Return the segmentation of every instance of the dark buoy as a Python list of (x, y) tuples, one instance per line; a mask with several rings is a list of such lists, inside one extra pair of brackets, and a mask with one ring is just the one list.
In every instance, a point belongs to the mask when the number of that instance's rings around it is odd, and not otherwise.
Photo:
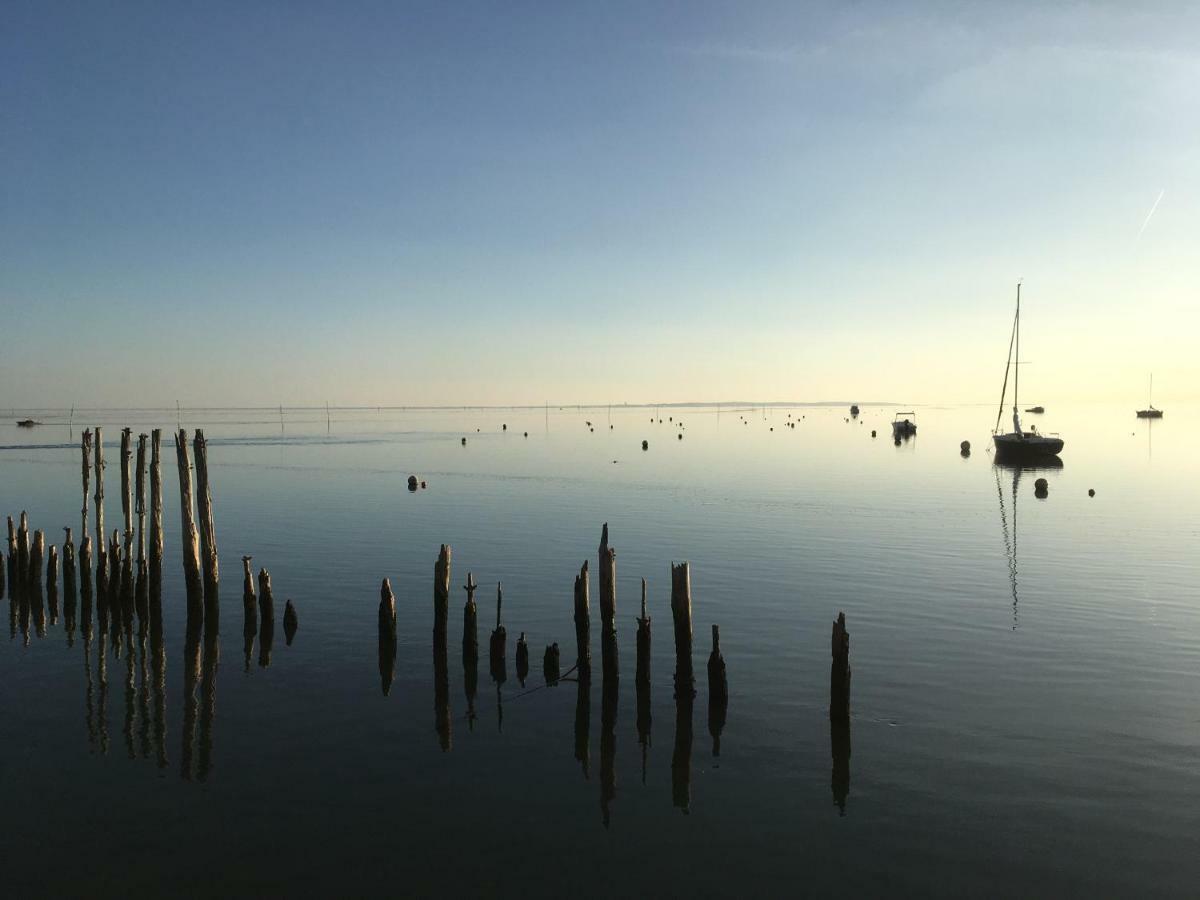
[(419, 481), (415, 475), (410, 475), (407, 480), (408, 489), (415, 492), (418, 488)]
[(426, 489), (427, 485), (426, 481), (422, 480), (421, 482), (420, 480), (420, 488), (422, 489)]
[(467, 439), (463, 436), (461, 440), (461, 445), (464, 446), (467, 444)]
[(872, 438), (876, 438), (877, 434), (876, 430), (872, 430), (871, 432), (871, 436)]
[(523, 435), (526, 439), (528, 436), (528, 432), (524, 432), (524, 435)]
[(1095, 495), (1095, 490), (1093, 489), (1089, 489), (1088, 492), (1088, 496), (1090, 497), (1094, 497)]
[(963, 440), (960, 445), (961, 452), (965, 455), (970, 453), (971, 446), (969, 441)]
[(1035, 482), (1035, 496), (1039, 498), (1044, 498), (1048, 496), (1048, 481), (1044, 478), (1038, 478)]
[(643, 451), (648, 450), (648, 440), (643, 440), (642, 443), (642, 447)]
[(677, 436), (679, 440), (682, 440), (683, 438), (682, 432)]

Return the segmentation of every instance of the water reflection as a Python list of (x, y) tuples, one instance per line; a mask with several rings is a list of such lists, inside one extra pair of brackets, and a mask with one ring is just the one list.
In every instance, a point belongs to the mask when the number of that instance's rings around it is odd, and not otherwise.
[(590, 779), (590, 748), (589, 741), (590, 719), (590, 679), (583, 677), (577, 677), (577, 697), (574, 728), (575, 744), (574, 752), (576, 761), (580, 763), (585, 779)]
[(648, 750), (652, 744), (651, 734), (652, 724), (651, 701), (651, 692), (649, 680), (638, 682), (636, 691), (638, 740), (641, 750), (641, 776), (642, 784), (646, 784), (646, 771)]
[(434, 664), (434, 689), (435, 729), (438, 735), (440, 748), (445, 752), (452, 749), (452, 733), (449, 691), (448, 664), (447, 648), (444, 629), (440, 634), (435, 634), (433, 650)]
[[(1018, 608), (1019, 602), (1017, 548), (1017, 508), (1020, 484), (1023, 473), (1047, 470), (1058, 470), (1063, 468), (1063, 461), (1057, 457), (1051, 457), (1033, 464), (1008, 463), (995, 461), (993, 465), (998, 495), (1000, 518), (1007, 559), (1012, 600), (1013, 623), (1012, 628), (1015, 632), (1018, 625)], [(1011, 500), (1006, 503), (1002, 476), (1006, 481), (1011, 474)]]
[(673, 805), (681, 810), (686, 814), (690, 812), (690, 771), (693, 734), (693, 712), (694, 696), (692, 692), (681, 689), (676, 696), (676, 714), (674, 743), (671, 766), (672, 776), (672, 793)]
[(612, 678), (607, 678), (603, 680), (602, 695), (601, 734), (600, 753), (600, 782), (602, 821), (606, 829), (610, 821), (610, 806), (616, 795), (615, 756), (616, 752), (615, 726), (617, 715), (618, 693), (616, 680)]
[(841, 815), (845, 815), (846, 802), (849, 791), (849, 761), (851, 749), (850, 740), (850, 722), (830, 722), (832, 768), (831, 784), (834, 802), (838, 807)]

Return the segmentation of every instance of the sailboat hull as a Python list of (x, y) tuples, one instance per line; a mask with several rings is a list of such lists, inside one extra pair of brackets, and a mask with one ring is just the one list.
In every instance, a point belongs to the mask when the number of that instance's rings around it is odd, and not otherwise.
[(1161, 410), (1150, 408), (1136, 411), (1136, 418), (1147, 419), (1155, 419), (1162, 418), (1163, 414)]
[(997, 460), (1026, 461), (1056, 457), (1064, 448), (1064, 441), (1059, 438), (1027, 433), (993, 434)]

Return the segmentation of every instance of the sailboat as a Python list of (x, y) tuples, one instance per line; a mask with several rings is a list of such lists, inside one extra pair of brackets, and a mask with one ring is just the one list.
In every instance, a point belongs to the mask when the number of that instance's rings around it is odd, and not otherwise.
[[(1035, 427), (1026, 432), (1022, 428), (1019, 416), (1018, 392), (1019, 388), (1020, 322), (1020, 283), (1018, 283), (1015, 315), (1001, 399), (993, 437), (997, 460), (1028, 461), (1058, 456), (1065, 443), (1058, 437), (1039, 434)], [(1014, 395), (1012, 409), (1013, 433), (1000, 433), (1000, 423), (1004, 410), (1009, 372), (1014, 368)]]
[[(1136, 411), (1136, 417), (1144, 419), (1153, 419), (1162, 418), (1164, 411), (1155, 408), (1151, 402), (1147, 408)], [(1149, 391), (1151, 401), (1152, 399), (1153, 375), (1151, 373), (1150, 380), (1150, 389)]]

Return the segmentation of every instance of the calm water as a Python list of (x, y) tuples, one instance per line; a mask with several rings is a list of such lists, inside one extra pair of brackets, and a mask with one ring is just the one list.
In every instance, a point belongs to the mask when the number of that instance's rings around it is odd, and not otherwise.
[[(1062, 468), (1029, 473), (994, 467), (987, 447), (994, 411), (986, 407), (919, 408), (919, 436), (897, 448), (890, 439), (891, 408), (866, 406), (856, 422), (840, 407), (665, 409), (616, 409), (356, 411), (266, 411), (183, 411), (183, 427), (206, 429), (222, 574), (220, 641), (187, 648), (174, 449), (164, 445), (164, 651), (114, 648), (47, 620), (44, 637), (12, 608), (10, 639), (0, 647), (0, 774), (6, 894), (98, 896), (146, 891), (229, 896), (403, 893), (780, 895), (786, 892), (1029, 895), (1193, 894), (1200, 875), (1200, 493), (1197, 409), (1173, 407), (1159, 423), (1136, 422), (1131, 408), (1051, 408), (1041, 425), (1067, 438)], [(0, 514), (21, 512), (59, 544), (64, 524), (80, 528), (80, 426), (104, 425), (108, 529), (120, 526), (118, 430), (175, 426), (175, 411), (91, 411), (32, 430), (0, 425)], [(698, 690), (689, 730), (672, 697), (671, 561), (691, 562)], [(566, 670), (573, 660), (572, 581), (584, 559), (592, 563), (593, 684), (542, 687), (542, 650), (557, 640)], [(603, 522), (617, 551), (617, 610), (623, 670), (616, 697), (601, 697), (596, 557)], [(846, 611), (854, 674), (849, 758), (835, 759), (828, 714), (830, 622)], [(268, 667), (242, 642), (241, 555), (272, 572), (277, 624)], [(447, 721), (440, 730), (431, 637), (433, 567), (441, 542), (453, 546)], [(647, 578), (654, 633), (650, 734), (640, 741), (633, 645), (641, 577)], [(466, 572), (479, 579), (480, 683), (470, 712), (459, 651)], [(711, 623), (720, 624), (731, 695), (716, 755), (704, 672)], [(397, 593), (398, 641), (391, 691), (381, 691), (377, 614), (379, 581), (387, 575)], [(497, 580), (503, 580), (508, 678), (497, 690), (485, 662)], [(532, 669), (523, 689), (514, 670), (516, 636), (526, 632)], [(300, 628), (288, 646), (280, 625), (286, 598), (297, 606)], [(411, 472), (429, 483), (414, 495), (404, 485)], [(1035, 478), (1049, 480), (1049, 498), (1034, 498)]]

